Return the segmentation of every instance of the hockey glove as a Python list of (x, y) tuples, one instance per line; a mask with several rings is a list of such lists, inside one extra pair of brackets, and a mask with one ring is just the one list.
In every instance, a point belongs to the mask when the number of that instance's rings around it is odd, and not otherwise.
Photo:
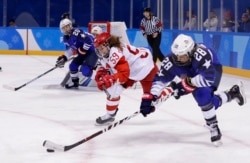
[(104, 75), (104, 76), (100, 78), (100, 79), (97, 83), (98, 89), (103, 90), (103, 86), (106, 88), (110, 88), (115, 82), (116, 81), (114, 77), (115, 76), (109, 75)]
[(106, 75), (109, 74), (108, 71), (108, 69), (103, 68), (105, 67), (100, 67), (97, 71), (95, 76), (95, 80), (96, 82), (100, 81), (101, 78)]
[(152, 112), (156, 111), (155, 110), (155, 106), (153, 104), (154, 101), (156, 101), (157, 97), (152, 95), (152, 94), (145, 93), (142, 98), (141, 104), (140, 107), (140, 114), (141, 112), (144, 117), (145, 117)]
[(67, 59), (68, 58), (64, 55), (62, 55), (58, 57), (56, 63), (56, 65), (54, 66), (61, 68), (63, 68), (65, 63), (66, 63)]
[(180, 96), (188, 94), (194, 91), (196, 88), (191, 82), (191, 78), (189, 77), (187, 77), (183, 79), (179, 83), (173, 82), (169, 85), (173, 88), (174, 92), (173, 96), (177, 99), (181, 98), (180, 97)]

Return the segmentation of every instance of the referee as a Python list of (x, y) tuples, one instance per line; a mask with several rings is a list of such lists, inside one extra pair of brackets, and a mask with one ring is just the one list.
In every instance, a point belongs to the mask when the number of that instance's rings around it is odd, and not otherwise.
[(144, 18), (141, 20), (140, 29), (144, 37), (147, 39), (148, 43), (152, 49), (153, 57), (153, 61), (155, 62), (157, 61), (157, 57), (161, 62), (164, 58), (164, 56), (162, 53), (160, 49), (161, 37), (162, 27), (162, 23), (159, 18), (155, 16), (151, 13), (151, 9), (147, 7), (148, 8), (145, 8), (143, 12)]

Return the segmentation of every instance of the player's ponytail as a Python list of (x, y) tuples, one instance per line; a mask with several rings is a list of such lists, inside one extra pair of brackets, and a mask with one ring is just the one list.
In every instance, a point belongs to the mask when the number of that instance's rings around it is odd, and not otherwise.
[(108, 41), (110, 47), (115, 47), (122, 48), (122, 43), (121, 45), (120, 37), (118, 36), (111, 35), (111, 36)]

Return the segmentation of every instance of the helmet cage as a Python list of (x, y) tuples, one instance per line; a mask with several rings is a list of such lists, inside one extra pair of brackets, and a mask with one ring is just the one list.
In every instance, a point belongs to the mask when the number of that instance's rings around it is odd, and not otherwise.
[(180, 66), (187, 66), (191, 65), (192, 61), (192, 60), (191, 56), (187, 55), (189, 56), (189, 60), (186, 62), (182, 62), (178, 61), (178, 57), (177, 59), (178, 56), (176, 55), (172, 55), (173, 62), (177, 65)]
[[(102, 33), (98, 35), (97, 36), (94, 41), (94, 45), (96, 50), (96, 54), (98, 55), (98, 57), (104, 58), (103, 57), (107, 58), (109, 55), (110, 48), (109, 45), (108, 40), (110, 39), (111, 35), (109, 33), (105, 32)], [(108, 48), (108, 53), (104, 55), (102, 55), (98, 48), (99, 47), (101, 46), (105, 46), (104, 47)]]
[(99, 46), (99, 47), (102, 46), (106, 47), (108, 51), (107, 54), (103, 54), (99, 51), (98, 47), (94, 49), (96, 50), (95, 51), (96, 55), (100, 58), (108, 58), (109, 56), (110, 48), (108, 43), (107, 42), (103, 44)]

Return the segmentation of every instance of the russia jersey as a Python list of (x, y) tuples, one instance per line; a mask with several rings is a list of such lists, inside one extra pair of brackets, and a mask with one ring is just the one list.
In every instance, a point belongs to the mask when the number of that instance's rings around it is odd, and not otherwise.
[[(112, 74), (117, 74), (118, 72), (118, 79), (120, 83), (126, 82), (127, 79), (126, 79), (125, 75), (121, 74), (123, 73), (116, 68), (119, 67), (119, 69), (129, 69), (129, 76), (128, 78), (135, 81), (139, 81), (145, 78), (153, 68), (154, 67), (154, 63), (153, 61), (151, 52), (148, 49), (144, 48), (138, 48), (131, 45), (124, 45), (122, 49), (115, 47), (111, 47), (110, 51), (109, 56), (108, 58), (101, 58), (100, 60), (100, 64), (101, 62), (102, 66), (110, 70)], [(123, 67), (119, 66), (122, 65)]]

